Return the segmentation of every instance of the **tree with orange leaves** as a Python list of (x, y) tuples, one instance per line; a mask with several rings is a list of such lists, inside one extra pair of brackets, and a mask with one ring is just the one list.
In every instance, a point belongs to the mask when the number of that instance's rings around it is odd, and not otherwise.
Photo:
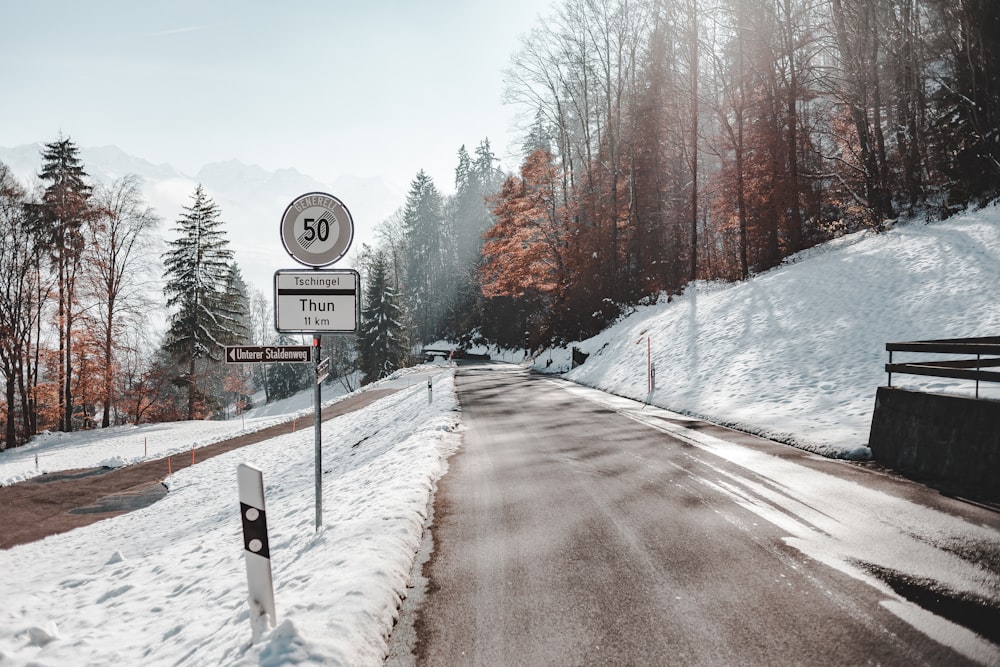
[(522, 166), (520, 177), (512, 176), (507, 179), (493, 201), (497, 223), (486, 232), (481, 273), (482, 294), (488, 298), (501, 296), (522, 297), (531, 292), (555, 299), (565, 285), (566, 271), (564, 255), (568, 236), (567, 213), (558, 191), (561, 178), (549, 152), (539, 149), (529, 155)]

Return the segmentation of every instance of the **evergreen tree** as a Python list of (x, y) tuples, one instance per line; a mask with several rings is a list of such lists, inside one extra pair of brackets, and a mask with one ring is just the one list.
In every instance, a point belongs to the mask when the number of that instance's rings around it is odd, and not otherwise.
[(72, 360), (74, 315), (76, 280), (84, 247), (83, 227), (92, 216), (90, 201), (92, 189), (86, 181), (88, 177), (79, 158), (79, 149), (70, 138), (61, 138), (46, 145), (42, 155), (43, 163), (40, 178), (46, 185), (41, 204), (33, 208), (34, 226), (43, 243), (48, 247), (57, 281), (58, 302), (59, 356), (59, 397), (61, 430), (72, 431), (72, 377), (73, 367)]
[(966, 0), (956, 3), (943, 0), (933, 0), (930, 4), (940, 19), (940, 24), (949, 28), (941, 37), (947, 45), (945, 72), (940, 78), (940, 86), (935, 94), (937, 111), (936, 129), (940, 139), (936, 149), (938, 166), (947, 176), (950, 202), (954, 211), (969, 203), (985, 204), (1000, 195), (1000, 66), (1000, 4), (994, 0)]
[[(289, 363), (273, 363), (270, 367), (265, 379), (267, 386), (266, 391), (269, 401), (279, 400), (290, 397), (299, 392), (309, 387), (313, 379), (313, 364)], [(282, 346), (302, 344), (291, 337), (286, 335), (280, 335), (277, 344)]]
[(252, 327), (250, 315), (250, 301), (249, 288), (242, 276), (242, 272), (237, 264), (233, 261), (228, 268), (226, 280), (224, 297), (220, 300), (218, 317), (225, 322), (229, 337), (228, 344), (248, 344), (252, 338)]
[(366, 384), (387, 376), (403, 366), (406, 356), (406, 348), (403, 335), (402, 313), (397, 301), (396, 293), (389, 279), (386, 256), (381, 250), (374, 255), (368, 274), (367, 287), (360, 332), (357, 340), (360, 356), (360, 368), (362, 372), (362, 383)]
[(188, 388), (188, 419), (195, 419), (195, 407), (199, 400), (197, 361), (219, 362), (226, 344), (239, 339), (241, 326), (234, 315), (237, 311), (230, 288), (232, 255), (220, 218), (220, 209), (199, 184), (192, 196), (193, 204), (186, 207), (177, 222), (178, 238), (168, 243), (169, 249), (165, 257), (167, 307), (174, 309), (170, 317), (165, 347), (181, 365), (187, 364), (187, 370), (178, 380)]
[(432, 340), (440, 334), (440, 322), (444, 309), (441, 294), (446, 285), (448, 277), (445, 272), (446, 242), (452, 236), (445, 233), (442, 198), (430, 176), (421, 169), (412, 182), (404, 208), (403, 225), (406, 238), (406, 296), (410, 312), (415, 321), (417, 337), (424, 342)]
[(456, 192), (446, 208), (453, 232), (454, 246), (454, 264), (451, 268), (448, 284), (452, 290), (447, 294), (444, 329), (449, 336), (455, 339), (460, 339), (482, 325), (479, 292), (478, 273), (481, 263), (481, 251), (484, 233), (494, 224), (495, 219), (487, 202), (499, 189), (501, 183), (500, 172), (495, 166), (498, 161), (492, 152), (488, 139), (484, 139), (475, 150), (476, 158), (471, 159), (464, 146), (460, 150), (455, 180)]

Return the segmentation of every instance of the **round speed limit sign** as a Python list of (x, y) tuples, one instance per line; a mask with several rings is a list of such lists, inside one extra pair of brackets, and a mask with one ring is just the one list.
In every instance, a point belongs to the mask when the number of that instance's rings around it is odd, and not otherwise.
[(298, 196), (286, 209), (281, 220), (281, 238), (287, 251), (297, 261), (307, 266), (318, 267), (329, 265), (341, 259), (347, 252), (353, 239), (354, 231), (353, 220), (347, 208), (337, 197), (324, 193), (314, 192)]

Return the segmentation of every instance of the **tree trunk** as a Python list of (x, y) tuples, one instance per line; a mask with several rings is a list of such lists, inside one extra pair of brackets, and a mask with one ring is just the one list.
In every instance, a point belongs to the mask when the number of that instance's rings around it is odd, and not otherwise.
[(107, 429), (110, 425), (110, 418), (112, 407), (114, 380), (113, 364), (114, 350), (114, 342), (113, 338), (115, 306), (115, 300), (113, 295), (109, 294), (106, 329), (103, 347), (104, 364), (103, 413), (101, 427)]
[(192, 356), (189, 363), (188, 386), (188, 411), (187, 420), (194, 420), (195, 410), (196, 388), (195, 379), (196, 359)]
[(786, 94), (787, 158), (788, 177), (791, 183), (788, 205), (789, 211), (788, 230), (788, 254), (793, 254), (802, 249), (803, 224), (800, 200), (800, 182), (798, 160), (798, 125), (797, 100), (799, 96), (799, 81), (796, 69), (794, 29), (790, 1), (784, 0), (786, 26), (784, 39), (789, 73), (788, 87)]
[(691, 0), (691, 13), (690, 62), (691, 108), (691, 170), (692, 178), (690, 222), (691, 255), (690, 260), (690, 281), (697, 281), (698, 255), (698, 116), (699, 111), (698, 98), (698, 59), (699, 55), (698, 42), (698, 0)]
[(4, 448), (9, 448), (17, 445), (16, 421), (15, 417), (16, 413), (15, 409), (16, 393), (16, 376), (9, 364), (5, 364), (4, 370), (6, 377), (6, 398), (7, 410), (5, 430)]

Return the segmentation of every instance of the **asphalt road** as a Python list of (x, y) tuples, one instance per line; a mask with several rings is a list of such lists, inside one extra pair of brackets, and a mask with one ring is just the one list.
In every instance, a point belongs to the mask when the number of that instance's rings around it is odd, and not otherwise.
[(416, 661), (424, 665), (939, 665), (967, 665), (966, 658), (928, 638), (879, 605), (884, 596), (868, 585), (810, 559), (785, 544), (783, 532), (699, 481), (717, 467), (730, 464), (656, 430), (516, 369), (464, 367), (456, 379), (465, 426), (463, 447), (450, 461), (450, 472), (441, 480), (434, 508), (433, 555), (423, 569), (430, 582), (416, 619)]

